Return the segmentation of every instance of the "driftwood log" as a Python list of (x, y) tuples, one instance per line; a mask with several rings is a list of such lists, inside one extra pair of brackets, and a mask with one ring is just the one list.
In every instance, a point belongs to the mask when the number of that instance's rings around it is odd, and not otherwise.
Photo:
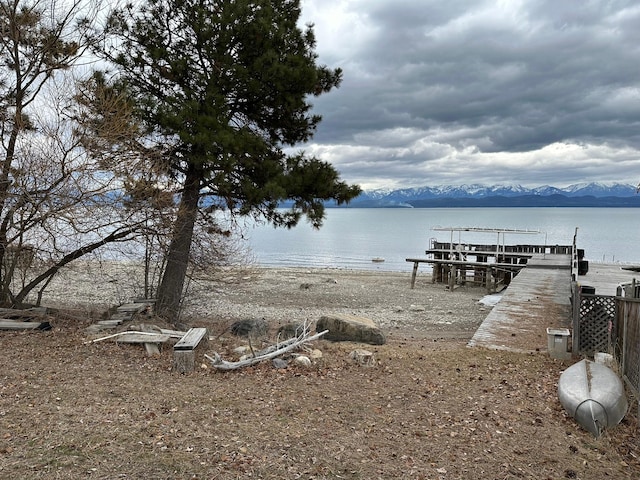
[(307, 343), (314, 341), (326, 334), (328, 330), (323, 331), (310, 337), (308, 330), (305, 328), (303, 333), (299, 336), (271, 346), (261, 351), (256, 353), (253, 357), (235, 362), (229, 362), (222, 359), (219, 354), (214, 352), (212, 356), (204, 355), (212, 364), (214, 368), (221, 370), (233, 370), (253, 365), (265, 360), (270, 360), (296, 349)]

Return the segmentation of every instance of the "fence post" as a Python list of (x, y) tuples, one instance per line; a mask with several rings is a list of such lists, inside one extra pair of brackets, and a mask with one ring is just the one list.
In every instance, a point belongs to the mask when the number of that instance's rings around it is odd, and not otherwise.
[(621, 374), (623, 379), (626, 374), (626, 366), (627, 368), (626, 359), (626, 351), (628, 328), (628, 316), (629, 318), (628, 310), (628, 302), (624, 301), (618, 303), (623, 303), (623, 340), (622, 345)]
[(578, 355), (580, 331), (579, 325), (580, 315), (580, 289), (577, 282), (572, 282), (572, 324), (572, 351), (573, 355)]

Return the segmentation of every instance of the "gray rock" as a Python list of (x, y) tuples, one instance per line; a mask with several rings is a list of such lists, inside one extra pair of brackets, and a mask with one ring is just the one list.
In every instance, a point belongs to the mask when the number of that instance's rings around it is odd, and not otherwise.
[(233, 351), (236, 355), (241, 356), (245, 355), (246, 353), (251, 351), (251, 347), (247, 345), (243, 345), (233, 349)]
[(233, 323), (231, 327), (231, 333), (237, 336), (250, 336), (254, 337), (266, 335), (268, 328), (268, 324), (264, 318), (259, 319), (253, 319), (241, 320)]
[(311, 367), (312, 363), (308, 356), (301, 355), (300, 356), (296, 356), (293, 361), (294, 361), (294, 364), (306, 368)]
[(288, 364), (288, 362), (287, 361), (280, 358), (274, 358), (272, 361), (273, 366), (278, 369), (282, 369), (287, 368)]
[(329, 331), (322, 338), (327, 340), (338, 341), (350, 341), (378, 345), (386, 344), (386, 339), (384, 334), (373, 320), (363, 317), (345, 314), (335, 314), (331, 315), (322, 316), (316, 325), (316, 332)]
[(321, 351), (318, 349), (313, 349), (309, 354), (310, 359), (316, 360), (322, 358), (323, 356), (322, 351)]
[(358, 364), (362, 366), (375, 366), (375, 358), (373, 353), (369, 351), (361, 349), (356, 349), (350, 353), (349, 357), (353, 360)]

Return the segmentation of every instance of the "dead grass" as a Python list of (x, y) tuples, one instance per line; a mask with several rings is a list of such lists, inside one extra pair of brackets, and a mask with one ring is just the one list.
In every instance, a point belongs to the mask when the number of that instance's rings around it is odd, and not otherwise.
[[(81, 325), (58, 323), (52, 332), (0, 333), (0, 344), (5, 356), (0, 385), (0, 476), (4, 478), (146, 478), (269, 478), (310, 478), (541, 479), (633, 479), (640, 475), (636, 419), (630, 414), (619, 427), (597, 440), (578, 428), (558, 404), (556, 389), (557, 376), (566, 365), (542, 355), (526, 355), (467, 348), (458, 340), (404, 340), (398, 337), (388, 345), (372, 348), (377, 358), (376, 367), (366, 368), (351, 364), (347, 355), (357, 345), (317, 342), (324, 355), (310, 370), (291, 367), (279, 371), (266, 364), (225, 374), (205, 367), (187, 376), (171, 372), (171, 351), (167, 347), (159, 357), (147, 357), (141, 347), (111, 343), (85, 345)], [(209, 348), (230, 356), (231, 343), (216, 341)]]
[[(324, 354), (309, 370), (292, 366), (278, 370), (267, 363), (226, 374), (207, 367), (185, 376), (173, 372), (170, 346), (157, 357), (148, 357), (142, 347), (104, 342), (85, 346), (89, 307), (70, 316), (54, 318), (52, 332), (0, 332), (3, 366), (0, 376), (0, 478), (37, 479), (234, 479), (239, 478), (300, 479), (636, 479), (640, 477), (640, 445), (635, 404), (621, 425), (596, 440), (567, 416), (558, 402), (556, 387), (559, 375), (568, 364), (541, 354), (520, 354), (465, 347), (486, 310), (478, 306), (479, 291), (448, 292), (425, 286), (409, 291), (407, 276), (337, 275), (337, 283), (327, 281), (327, 274), (299, 272), (253, 276), (201, 287), (211, 295), (195, 306), (211, 315), (198, 317), (193, 323), (209, 326), (218, 335), (230, 321), (256, 312), (278, 322), (315, 318), (327, 308), (381, 319), (390, 341), (378, 347), (320, 341), (315, 344)], [(208, 345), (228, 360), (241, 341), (223, 334)], [(374, 367), (359, 367), (348, 359), (354, 348), (373, 350), (377, 361)], [(298, 288), (303, 282), (313, 285), (308, 290)]]

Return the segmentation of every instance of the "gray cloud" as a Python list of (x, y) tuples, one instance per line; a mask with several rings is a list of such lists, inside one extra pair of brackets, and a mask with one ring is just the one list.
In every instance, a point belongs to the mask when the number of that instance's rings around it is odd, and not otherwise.
[(312, 143), (304, 148), (333, 163), (347, 180), (368, 187), (482, 182), (562, 185), (584, 181), (630, 181), (640, 177), (640, 69), (640, 5), (630, 1), (520, 1), (310, 0), (303, 1), (304, 20), (315, 24), (320, 62), (345, 70), (342, 87), (312, 101), (324, 119)]

